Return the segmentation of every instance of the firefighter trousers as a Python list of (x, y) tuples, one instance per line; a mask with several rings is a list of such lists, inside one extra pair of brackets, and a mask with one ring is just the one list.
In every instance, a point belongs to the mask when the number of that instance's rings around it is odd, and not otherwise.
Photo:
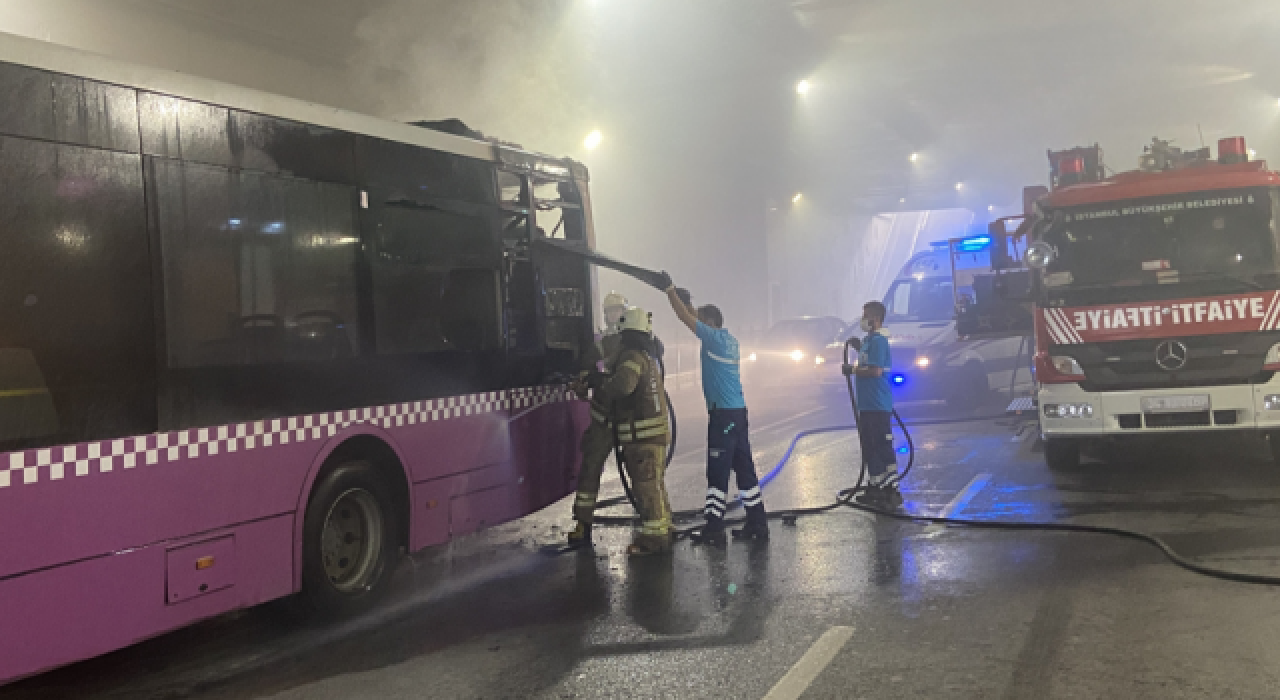
[(578, 485), (573, 510), (574, 519), (588, 525), (592, 523), (604, 466), (614, 448), (614, 436), (611, 422), (593, 419), (583, 434), (580, 443), (582, 459), (578, 477)]
[(634, 538), (636, 544), (644, 545), (651, 550), (670, 549), (671, 511), (668, 495), (665, 487), (666, 445), (630, 444), (623, 447), (623, 459), (631, 484), (632, 493), (642, 523)]

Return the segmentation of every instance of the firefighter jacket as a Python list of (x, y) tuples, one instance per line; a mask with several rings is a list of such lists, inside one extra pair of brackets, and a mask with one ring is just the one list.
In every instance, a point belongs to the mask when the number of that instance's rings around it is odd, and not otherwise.
[[(621, 335), (617, 331), (600, 336), (584, 356), (584, 368), (585, 372), (598, 371), (613, 372), (615, 368), (621, 348)], [(598, 391), (590, 400), (590, 409), (593, 420), (602, 423), (608, 422), (611, 411), (609, 403)]]
[(612, 406), (611, 416), (616, 427), (619, 442), (624, 445), (631, 444), (666, 445), (669, 439), (668, 410), (662, 375), (658, 362), (645, 352), (630, 348), (623, 348), (620, 353), (613, 372), (596, 393), (597, 399)]

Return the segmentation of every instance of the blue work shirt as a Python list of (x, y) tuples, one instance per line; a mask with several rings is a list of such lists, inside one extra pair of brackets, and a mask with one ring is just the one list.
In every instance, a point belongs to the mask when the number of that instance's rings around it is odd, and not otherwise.
[(746, 409), (740, 374), (740, 355), (738, 341), (725, 329), (713, 328), (698, 320), (695, 333), (701, 342), (700, 352), (702, 375), (702, 385), (708, 410), (721, 409)]
[(859, 367), (878, 367), (884, 369), (880, 377), (856, 377), (856, 386), (858, 406), (861, 411), (878, 411), (889, 412), (893, 410), (893, 401), (890, 384), (891, 353), (888, 338), (877, 331), (869, 334), (865, 337), (859, 355)]

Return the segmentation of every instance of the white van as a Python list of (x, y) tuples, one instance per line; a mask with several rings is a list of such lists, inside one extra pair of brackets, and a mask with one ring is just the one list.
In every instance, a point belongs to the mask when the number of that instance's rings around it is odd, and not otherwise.
[(943, 400), (956, 405), (975, 406), (1023, 394), (1031, 389), (1032, 338), (1024, 329), (1004, 330), (988, 322), (981, 328), (957, 328), (957, 316), (971, 320), (966, 326), (973, 326), (978, 303), (991, 296), (992, 290), (983, 288), (985, 281), (990, 279), (990, 236), (982, 235), (936, 243), (932, 249), (910, 257), (883, 297), (887, 312), (885, 325), (891, 346), (892, 360), (891, 382), (900, 401)]

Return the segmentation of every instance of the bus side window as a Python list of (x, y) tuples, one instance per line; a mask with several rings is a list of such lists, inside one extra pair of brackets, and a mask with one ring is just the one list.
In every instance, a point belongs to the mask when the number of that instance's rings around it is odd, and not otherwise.
[(348, 187), (163, 159), (148, 159), (150, 196), (164, 256), (166, 331), (170, 367), (193, 367), (333, 359), (355, 355), (357, 336), (355, 265), (359, 240), (354, 229), (354, 190)]
[(51, 443), (65, 443), (154, 430), (154, 326), (142, 178), (137, 155), (13, 137), (0, 137), (0, 211), (4, 211), (3, 250), (0, 256), (0, 365), (0, 451)]
[(50, 392), (32, 351), (25, 348), (0, 348), (0, 442), (52, 435), (58, 431), (59, 422)]
[(4, 134), (133, 153), (138, 153), (137, 93), (132, 89), (11, 64), (0, 64), (0, 94), (5, 95), (5, 109), (0, 110), (0, 133)]
[(373, 272), (374, 307), (378, 352), (386, 354), (486, 350), (502, 346), (501, 298), (498, 274), (500, 254), (493, 223), (464, 203), (438, 202), (430, 205), (416, 200), (393, 200), (376, 206), (372, 215), (376, 220)]

